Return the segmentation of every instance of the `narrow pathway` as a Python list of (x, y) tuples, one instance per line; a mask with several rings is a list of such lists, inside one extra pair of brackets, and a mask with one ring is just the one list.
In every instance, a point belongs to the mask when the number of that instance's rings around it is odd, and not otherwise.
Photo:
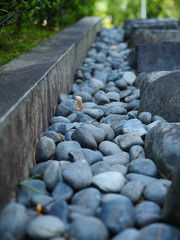
[(110, 239), (115, 240), (171, 240), (180, 239), (180, 233), (179, 229), (164, 223), (161, 218), (161, 213), (163, 201), (171, 181), (162, 178), (154, 162), (146, 158), (144, 150), (144, 142), (147, 131), (160, 122), (166, 121), (158, 116), (153, 116), (146, 111), (138, 115), (138, 108), (140, 101), (140, 92), (133, 84), (136, 78), (136, 74), (129, 65), (128, 58), (130, 51), (123, 39), (124, 33), (122, 28), (102, 29), (89, 51), (82, 66), (78, 69), (69, 95), (59, 94), (59, 102), (55, 115), (50, 121), (50, 127), (41, 135), (36, 147), (36, 158), (37, 164), (31, 171), (32, 178), (21, 183), (18, 192), (17, 203), (9, 203), (0, 214), (0, 230), (2, 239), (21, 240), (43, 239), (56, 240), (106, 240)]

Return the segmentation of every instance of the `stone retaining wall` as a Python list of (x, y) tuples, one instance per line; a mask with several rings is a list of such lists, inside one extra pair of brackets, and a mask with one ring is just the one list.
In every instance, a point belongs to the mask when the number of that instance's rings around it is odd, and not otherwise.
[(71, 86), (76, 69), (80, 66), (97, 34), (101, 27), (101, 23), (100, 18), (92, 17), (86, 17), (67, 29), (53, 37), (7, 64), (0, 68), (0, 158), (0, 189), (1, 193), (0, 202), (1, 209), (6, 203), (15, 199), (18, 182), (23, 180), (28, 177), (29, 169), (34, 165), (33, 161), (34, 149), (39, 135), (47, 128), (49, 119), (54, 115), (54, 111), (58, 100), (58, 94), (61, 92), (67, 93)]

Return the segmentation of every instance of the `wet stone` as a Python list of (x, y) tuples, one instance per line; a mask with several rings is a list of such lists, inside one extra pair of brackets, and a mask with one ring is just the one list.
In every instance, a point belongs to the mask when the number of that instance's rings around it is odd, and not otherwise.
[(120, 199), (118, 200), (114, 200), (103, 204), (101, 213), (101, 217), (103, 221), (108, 228), (112, 233), (118, 233), (126, 229), (134, 226), (135, 219), (134, 210), (130, 200), (126, 199)]
[(65, 227), (62, 221), (56, 217), (54, 216), (41, 216), (32, 220), (29, 224), (27, 228), (27, 232), (29, 236), (33, 239), (48, 239), (54, 237), (60, 236), (60, 234), (64, 232), (65, 228)]
[(36, 160), (38, 163), (44, 161), (48, 160), (54, 155), (56, 150), (56, 146), (53, 140), (52, 139), (45, 136), (43, 137), (41, 137), (38, 142), (36, 146)]
[(63, 178), (73, 189), (78, 190), (79, 190), (86, 187), (90, 186), (92, 182), (92, 174), (91, 169), (87, 162), (83, 161), (78, 161), (76, 162), (75, 162), (65, 168), (62, 173)]
[(134, 203), (138, 201), (141, 197), (143, 193), (144, 187), (145, 187), (142, 181), (136, 180), (128, 182), (123, 188), (122, 187), (121, 194), (127, 197)]
[(130, 148), (135, 145), (139, 145), (143, 146), (144, 144), (144, 143), (142, 139), (138, 134), (132, 133), (129, 133), (125, 134), (119, 137), (118, 140), (120, 148), (125, 151), (129, 151)]
[(88, 217), (82, 216), (78, 218), (77, 218), (71, 223), (69, 232), (68, 233), (69, 239), (88, 240), (107, 240), (109, 239), (109, 235), (107, 229), (104, 224), (100, 219), (93, 217)]
[(135, 214), (136, 222), (137, 226), (141, 228), (142, 227), (147, 225), (161, 220), (161, 209), (159, 205), (153, 202), (149, 201), (145, 201), (141, 203), (140, 203), (135, 206)]
[(94, 211), (99, 207), (101, 198), (101, 194), (100, 191), (95, 188), (91, 188), (93, 187), (89, 188), (88, 188), (81, 190), (74, 195), (72, 199), (71, 204), (76, 205), (78, 205), (92, 210), (93, 211)]
[(93, 184), (101, 190), (105, 192), (120, 192), (120, 191), (124, 185), (125, 184), (125, 180), (124, 176), (120, 173), (118, 172), (108, 171), (106, 172), (100, 173), (94, 176), (93, 177)]
[(156, 177), (158, 176), (158, 170), (155, 164), (152, 160), (148, 159), (137, 159), (135, 160), (134, 160), (128, 164), (128, 172), (131, 173), (137, 173), (149, 176)]
[(164, 179), (159, 179), (149, 184), (148, 184), (144, 191), (144, 195), (145, 199), (150, 200), (148, 201), (153, 201), (159, 204), (159, 205), (163, 205), (164, 199), (168, 190), (169, 186), (171, 185), (171, 181)]
[(136, 159), (141, 159), (145, 158), (145, 154), (144, 149), (143, 147), (139, 145), (136, 145), (131, 147), (129, 152), (130, 160), (131, 161), (135, 160)]

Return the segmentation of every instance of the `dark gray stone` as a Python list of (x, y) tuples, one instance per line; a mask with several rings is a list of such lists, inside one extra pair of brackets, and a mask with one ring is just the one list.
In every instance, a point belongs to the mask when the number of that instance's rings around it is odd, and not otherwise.
[(138, 115), (138, 119), (144, 124), (146, 124), (146, 125), (151, 123), (152, 119), (152, 114), (148, 112), (142, 112)]
[(102, 110), (98, 109), (93, 109), (85, 108), (81, 111), (84, 113), (90, 116), (95, 119), (99, 120), (104, 116), (104, 112)]
[(162, 206), (169, 187), (171, 185), (171, 181), (164, 179), (159, 179), (147, 185), (145, 189), (143, 194), (145, 199), (150, 200), (148, 201), (153, 201), (157, 203)]
[(84, 124), (86, 125), (82, 125), (81, 128), (85, 133), (88, 133), (92, 135), (96, 141), (97, 143), (98, 144), (103, 141), (105, 137), (105, 133), (104, 130), (96, 127), (92, 124)]
[(70, 226), (70, 229), (68, 233), (69, 239), (88, 240), (107, 240), (109, 239), (109, 235), (107, 230), (104, 224), (100, 219), (93, 217), (87, 217), (81, 216), (73, 221)]
[(91, 166), (92, 174), (95, 175), (103, 172), (110, 171), (111, 171), (111, 169), (109, 165), (105, 162), (103, 161), (99, 161), (101, 162), (98, 162), (94, 164)]
[(121, 151), (120, 153), (115, 154), (107, 156), (106, 155), (103, 159), (105, 163), (106, 162), (107, 164), (111, 166), (117, 164), (127, 165), (129, 162), (129, 154), (126, 152)]
[(94, 188), (90, 187), (92, 188), (87, 188), (80, 191), (75, 194), (72, 199), (71, 202), (73, 205), (77, 205), (90, 209), (94, 212), (99, 206), (100, 205), (101, 195), (100, 191), (95, 188)]
[(171, 185), (169, 188), (164, 200), (163, 208), (162, 213), (162, 217), (167, 223), (175, 225), (178, 227), (180, 227), (180, 204), (179, 206), (180, 196), (179, 186), (180, 180), (180, 167), (179, 167), (175, 175)]
[(161, 220), (161, 209), (159, 205), (153, 202), (149, 201), (143, 201), (145, 202), (140, 203), (135, 206), (135, 211), (136, 225), (141, 228), (142, 227), (150, 224)]
[(102, 152), (103, 155), (106, 156), (116, 154), (123, 152), (122, 151), (117, 144), (114, 143), (110, 141), (104, 141), (100, 143), (99, 146), (99, 151)]
[(159, 115), (169, 122), (178, 122), (180, 118), (179, 112), (178, 107), (179, 109), (179, 99), (178, 97), (180, 93), (179, 92), (179, 88), (176, 86), (179, 86), (180, 72), (180, 71), (175, 71), (157, 79), (150, 84), (149, 85), (145, 90), (141, 98), (141, 100), (139, 108), (139, 113), (144, 111), (148, 111), (149, 112), (153, 115)]
[(53, 198), (57, 201), (65, 200), (69, 200), (72, 196), (74, 192), (72, 188), (66, 183), (62, 181), (60, 181), (56, 186), (53, 191), (52, 194)]
[(127, 110), (125, 108), (121, 107), (116, 107), (108, 109), (108, 112), (107, 110), (105, 114), (106, 114), (107, 117), (109, 114), (113, 114), (126, 115), (127, 114)]
[(127, 111), (137, 110), (139, 108), (140, 100), (139, 99), (135, 99), (133, 100), (127, 104), (128, 105), (124, 107), (128, 110)]
[(33, 239), (48, 239), (50, 238), (59, 236), (64, 232), (65, 228), (65, 227), (62, 221), (58, 218), (54, 216), (41, 216), (32, 220), (28, 225), (27, 230), (27, 234)]
[(180, 124), (178, 123), (169, 123), (165, 124), (162, 124), (155, 127), (148, 131), (148, 133), (145, 140), (145, 148), (146, 156), (151, 159), (155, 162), (158, 168), (163, 174), (169, 178), (172, 178), (180, 164), (180, 150), (179, 152), (180, 146), (179, 134), (180, 128)]
[(119, 172), (107, 171), (108, 172), (103, 172), (98, 174), (94, 176), (93, 177), (93, 184), (101, 190), (105, 192), (116, 192), (114, 193), (120, 192), (125, 183), (125, 179), (123, 175), (120, 173)]
[(40, 137), (46, 136), (47, 137), (52, 139), (55, 143), (56, 144), (60, 143), (60, 142), (64, 141), (64, 136), (61, 134), (57, 133), (53, 131), (47, 131), (43, 133), (43, 135), (42, 133)]
[(127, 82), (125, 80), (121, 79), (119, 81), (118, 79), (115, 83), (116, 88), (117, 87), (121, 90), (126, 90), (127, 88)]
[(58, 201), (54, 203), (50, 210), (49, 214), (57, 217), (61, 220), (62, 220), (63, 223), (66, 224), (68, 219), (68, 205), (66, 201), (62, 200), (63, 201)]
[(119, 145), (121, 149), (125, 151), (129, 151), (130, 148), (135, 145), (139, 145), (143, 146), (144, 144), (143, 140), (142, 139), (138, 134), (134, 133), (126, 133), (128, 134), (121, 135), (118, 139)]
[[(20, 185), (19, 189), (18, 187), (18, 194), (17, 201), (22, 204), (26, 206), (30, 206), (33, 195), (39, 194), (48, 195), (45, 184), (43, 181), (34, 179), (30, 179), (32, 180), (27, 180), (23, 182), (23, 185)], [(32, 188), (38, 191), (38, 192), (35, 191), (28, 188), (28, 187)]]
[(53, 160), (49, 160), (44, 162), (39, 163), (33, 167), (30, 173), (31, 176), (38, 175), (36, 174), (41, 174), (41, 176), (39, 178), (43, 179), (42, 178), (44, 172), (48, 167), (52, 161)]
[(124, 239), (133, 240), (141, 240), (143, 239), (141, 234), (137, 229), (133, 228), (129, 228), (125, 230), (119, 233), (119, 234), (112, 238), (112, 240), (120, 240)]
[(91, 169), (87, 162), (83, 161), (78, 161), (71, 164), (64, 169), (62, 173), (63, 178), (73, 189), (78, 190), (82, 189), (91, 185), (92, 181), (92, 174)]
[(94, 215), (93, 211), (88, 208), (78, 205), (74, 205), (75, 204), (71, 205), (68, 205), (69, 212), (69, 216), (70, 220), (73, 220), (79, 217), (80, 216), (92, 216)]
[(60, 166), (58, 161), (52, 161), (46, 170), (43, 175), (43, 181), (45, 182), (46, 186), (46, 188), (50, 191), (52, 191), (56, 185), (61, 179), (62, 181), (62, 176)]
[(84, 148), (82, 149), (78, 149), (80, 150), (73, 151), (69, 153), (70, 159), (73, 161), (84, 160), (88, 162), (89, 164), (90, 165), (95, 164), (95, 163), (103, 160), (103, 156), (100, 151), (95, 151), (88, 149)]
[(152, 160), (148, 159), (138, 159), (134, 160), (128, 164), (128, 172), (131, 173), (136, 173), (145, 175), (155, 177), (159, 176), (158, 175), (158, 170), (155, 164)]
[(94, 150), (98, 149), (97, 148), (97, 143), (95, 139), (89, 132), (85, 132), (83, 128), (82, 130), (81, 126), (80, 128), (76, 129), (72, 134), (71, 136), (73, 140), (74, 140), (80, 143), (81, 147), (88, 148)]
[(122, 188), (121, 193), (123, 195), (127, 197), (134, 203), (138, 201), (141, 197), (145, 186), (144, 186), (143, 182), (138, 180), (134, 180), (129, 182)]
[(105, 140), (113, 141), (111, 140), (113, 140), (115, 136), (114, 132), (109, 124), (102, 123), (98, 125), (97, 126), (97, 127), (103, 130), (104, 130), (105, 134)]
[(45, 161), (50, 159), (55, 153), (56, 149), (56, 146), (53, 140), (50, 138), (43, 136), (45, 137), (41, 137), (38, 142), (36, 146), (36, 161), (39, 162)]
[[(180, 48), (180, 43), (178, 42), (165, 42), (161, 43), (143, 44), (137, 46), (137, 70), (139, 73), (144, 72), (149, 73), (155, 71), (171, 71), (178, 70), (180, 67), (180, 60), (178, 52), (179, 52)], [(171, 55), (172, 56), (174, 57), (172, 59)], [(156, 59), (155, 63), (154, 59)]]
[(134, 173), (130, 173), (126, 175), (126, 179), (129, 181), (139, 180), (146, 186), (151, 183), (157, 180), (157, 178), (152, 177), (140, 174)]
[(158, 240), (164, 240), (175, 239), (179, 239), (180, 237), (180, 230), (177, 228), (170, 225), (169, 225), (162, 223), (153, 223), (141, 229), (140, 231), (143, 237), (143, 240), (153, 240), (159, 238)]
[[(28, 218), (25, 207), (22, 205), (18, 203), (10, 203), (1, 211), (0, 216), (0, 233), (5, 235), (6, 232), (8, 237), (8, 235), (9, 234), (10, 235), (16, 239), (20, 240), (24, 239), (25, 233), (26, 233), (26, 229), (28, 222)], [(13, 238), (1, 238), (9, 240), (7, 239), (13, 240)]]
[(69, 156), (69, 152), (73, 151), (74, 150), (80, 149), (81, 148), (80, 144), (76, 141), (65, 141), (67, 142), (62, 142), (57, 145), (56, 152), (56, 159), (59, 160), (70, 160)]
[(122, 100), (128, 96), (131, 95), (132, 91), (127, 89), (128, 90), (125, 90), (121, 91), (120, 96), (121, 101)]
[(131, 119), (127, 121), (123, 124), (122, 128), (122, 132), (123, 134), (130, 133), (134, 133), (140, 136), (141, 137), (143, 137), (147, 133), (141, 121), (137, 119)]
[(47, 132), (48, 131), (53, 131), (57, 133), (60, 133), (64, 135), (67, 131), (66, 124), (64, 123), (55, 123), (49, 127), (48, 128)]
[(103, 221), (111, 232), (115, 233), (119, 233), (119, 232), (124, 230), (127, 228), (129, 228), (134, 226), (135, 219), (134, 210), (132, 205), (129, 199), (123, 198), (125, 199), (114, 200), (103, 204), (101, 213), (101, 217)]
[(109, 98), (108, 99), (111, 101), (109, 102), (116, 101), (116, 102), (120, 101), (120, 94), (119, 94), (116, 92), (110, 91), (112, 92), (107, 92), (105, 96)]

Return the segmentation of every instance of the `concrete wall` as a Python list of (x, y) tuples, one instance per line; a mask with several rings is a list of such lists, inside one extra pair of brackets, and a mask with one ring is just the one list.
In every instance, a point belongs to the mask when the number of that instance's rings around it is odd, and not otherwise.
[(16, 196), (17, 187), (18, 183), (28, 177), (29, 171), (34, 166), (34, 156), (35, 146), (39, 136), (48, 126), (49, 119), (53, 116), (58, 100), (58, 96), (60, 92), (67, 93), (71, 87), (76, 69), (82, 64), (83, 60), (86, 56), (88, 50), (95, 38), (97, 33), (101, 27), (101, 22), (99, 18), (91, 17), (86, 17), (62, 32), (53, 37), (7, 64), (0, 68), (0, 209), (8, 202), (14, 200)]

